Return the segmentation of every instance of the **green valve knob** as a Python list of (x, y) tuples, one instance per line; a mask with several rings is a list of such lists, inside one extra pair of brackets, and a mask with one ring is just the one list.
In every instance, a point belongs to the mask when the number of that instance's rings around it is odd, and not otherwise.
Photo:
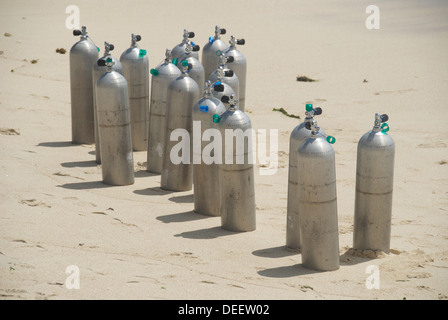
[(172, 60), (172, 64), (177, 65), (178, 63), (178, 59), (176, 58)]
[(157, 76), (159, 73), (160, 72), (156, 69), (151, 69), (150, 72), (152, 75)]
[(182, 62), (182, 66), (188, 66), (188, 61), (187, 60), (183, 60)]
[(306, 104), (306, 111), (310, 112), (311, 111), (313, 110), (313, 105), (311, 104)]
[(100, 52), (100, 48), (98, 47), (97, 46), (97, 51)]
[(331, 144), (333, 144), (337, 141), (336, 140), (333, 136), (327, 136), (326, 139), (327, 142)]
[(387, 123), (383, 123), (381, 126), (381, 130), (382, 128), (381, 132), (383, 133), (387, 133), (389, 130), (390, 129), (388, 124)]
[(220, 119), (220, 116), (218, 114), (214, 114), (213, 117), (213, 122), (215, 123), (219, 123)]
[(106, 63), (112, 63), (112, 58), (107, 58), (106, 61)]
[(147, 53), (147, 51), (143, 49), (140, 49), (139, 54), (139, 56), (145, 56)]
[(221, 50), (217, 50), (216, 53), (217, 56), (219, 56), (223, 53), (222, 52)]

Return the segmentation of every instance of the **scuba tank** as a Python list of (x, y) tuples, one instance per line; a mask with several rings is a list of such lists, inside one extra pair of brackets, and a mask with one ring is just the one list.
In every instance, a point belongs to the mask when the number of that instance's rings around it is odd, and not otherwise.
[(390, 248), (393, 184), (394, 170), (395, 144), (389, 133), (388, 135), (389, 127), (386, 122), (389, 117), (385, 114), (381, 115), (376, 112), (374, 125), (373, 129), (363, 135), (358, 143), (357, 152), (356, 183), (355, 206), (353, 244), (353, 249), (361, 249), (380, 250), (389, 254)]
[[(224, 229), (232, 231), (252, 231), (256, 229), (255, 195), (253, 159), (251, 159), (252, 154), (252, 131), (251, 122), (249, 118), (245, 113), (238, 109), (237, 102), (233, 94), (230, 98), (227, 96), (222, 97), (222, 102), (228, 102), (231, 106), (221, 115), (214, 115), (213, 121), (218, 124), (219, 131), (224, 140), (222, 149), (223, 163), (219, 165), (220, 199), (221, 224)], [(226, 129), (229, 129), (238, 135), (243, 135), (242, 139), (227, 139), (226, 134)], [(242, 148), (234, 140), (242, 140), (244, 147)], [(244, 143), (246, 134), (242, 134), (248, 130), (250, 134), (247, 137), (247, 143)], [(234, 147), (226, 144), (231, 141)], [(231, 155), (227, 154), (232, 151)]]
[[(227, 84), (231, 87), (235, 94), (237, 100), (239, 96), (239, 80), (237, 76), (234, 71), (229, 69), (227, 66), (227, 62), (233, 61), (234, 57), (228, 57), (224, 54), (219, 55), (219, 65), (216, 70), (215, 70), (209, 75), (209, 79), (213, 83), (219, 80), (220, 81)], [(224, 72), (224, 77), (222, 76), (222, 72)], [(241, 111), (245, 111), (240, 109), (239, 109)]]
[[(103, 57), (99, 58), (99, 60), (94, 64), (92, 76), (93, 84), (93, 92), (95, 98), (96, 92), (96, 84), (98, 80), (101, 76), (106, 71), (108, 67), (102, 63), (99, 63), (103, 66), (98, 65), (98, 61), (102, 60), (106, 61), (107, 58), (111, 58), (113, 63), (112, 68), (115, 71), (121, 74), (123, 73), (122, 66), (120, 61), (111, 56), (110, 51), (114, 51), (114, 45), (107, 42), (104, 42), (105, 47), (105, 51)], [(95, 151), (96, 161), (99, 165), (101, 163), (100, 150), (100, 146), (98, 130), (97, 116), (97, 112), (96, 99), (94, 99), (94, 121), (95, 143)]]
[(337, 203), (335, 158), (335, 154), (331, 144), (335, 142), (334, 138), (329, 136), (325, 138), (320, 134), (316, 119), (306, 125), (311, 129), (310, 137), (305, 140), (297, 151), (298, 193), (297, 192), (300, 216), (299, 220), (302, 263), (303, 267), (321, 271), (339, 270), (339, 249)]
[[(299, 215), (299, 205), (297, 196), (298, 190), (298, 183), (300, 178), (297, 172), (297, 158), (298, 154), (297, 151), (304, 141), (309, 137), (310, 137), (311, 131), (307, 124), (312, 122), (315, 115), (319, 115), (322, 113), (322, 109), (318, 107), (313, 108), (312, 104), (306, 104), (306, 116), (303, 122), (294, 128), (290, 135), (289, 158), (288, 183), (287, 213), (286, 232), (286, 246), (293, 249), (301, 249), (300, 240)], [(319, 132), (325, 139), (325, 133), (320, 127)]]
[(246, 84), (247, 64), (246, 59), (240, 51), (236, 49), (236, 45), (245, 45), (245, 39), (236, 39), (232, 34), (230, 41), (229, 40), (230, 45), (228, 49), (223, 52), (228, 57), (233, 57), (233, 61), (231, 62), (228, 61), (229, 65), (228, 65), (230, 69), (234, 71), (234, 72), (238, 78), (239, 82), (239, 98), (238, 98), (240, 110), (245, 111), (245, 100)]
[(220, 35), (226, 34), (226, 30), (217, 26), (215, 28), (215, 37), (209, 37), (208, 42), (204, 45), (202, 53), (202, 62), (204, 69), (205, 77), (208, 79), (211, 73), (218, 67), (219, 63), (218, 59), (222, 52), (228, 49), (228, 45), (224, 41), (220, 39)]
[[(189, 45), (190, 41), (189, 39), (196, 37), (194, 32), (189, 32), (188, 30), (184, 29), (183, 38), (182, 42), (174, 47), (171, 52), (172, 58), (173, 60), (177, 59), (179, 60), (181, 56), (185, 53), (185, 49), (188, 43)], [(194, 57), (199, 60), (199, 55), (197, 51), (194, 51), (190, 54)], [(193, 46), (195, 45), (192, 41), (191, 43)]]
[(177, 65), (179, 69), (182, 69), (182, 63), (185, 59), (192, 67), (190, 68), (189, 75), (193, 80), (195, 80), (200, 90), (199, 93), (201, 97), (203, 93), (203, 88), (205, 80), (204, 69), (202, 65), (197, 58), (194, 57), (191, 53), (199, 51), (199, 46), (197, 45), (192, 46), (190, 43), (186, 44), (184, 55), (183, 53), (179, 59)]
[[(199, 88), (197, 84), (188, 74), (191, 67), (185, 59), (184, 62), (181, 76), (171, 82), (168, 88), (166, 116), (165, 150), (163, 160), (163, 166), (161, 176), (161, 188), (165, 190), (174, 191), (186, 191), (192, 189), (193, 169), (190, 156), (192, 128), (192, 110), (193, 104), (199, 99)], [(171, 133), (177, 129), (182, 129), (188, 133), (189, 147), (188, 154), (186, 154), (187, 150), (182, 149), (182, 159), (180, 163), (173, 163), (171, 156), (172, 149), (180, 142), (176, 141), (171, 141)]]
[[(212, 91), (212, 84), (208, 79), (205, 84), (203, 97), (194, 104), (192, 109), (193, 123), (193, 138), (200, 133), (201, 143), (197, 145), (198, 149), (197, 151), (193, 142), (193, 158), (194, 202), (194, 211), (200, 214), (211, 216), (220, 216), (220, 204), (219, 200), (220, 196), (219, 187), (219, 164), (204, 161), (202, 153), (210, 142), (203, 141), (202, 138), (205, 131), (212, 128), (216, 128), (216, 124), (212, 121), (215, 114), (220, 115), (226, 111), (226, 109), (222, 102), (213, 96)], [(195, 132), (195, 125), (201, 124), (201, 132)]]
[(70, 78), (71, 100), (71, 116), (72, 142), (79, 144), (91, 144), (95, 142), (94, 123), (94, 99), (93, 90), (92, 69), (98, 58), (98, 54), (99, 48), (91, 41), (87, 35), (86, 27), (82, 25), (82, 30), (73, 30), (73, 36), (81, 36), (79, 41), (73, 45), (70, 51)]
[(129, 185), (134, 183), (134, 171), (129, 108), (128, 86), (125, 78), (119, 73), (112, 68), (114, 64), (110, 56), (105, 60), (99, 60), (98, 64), (107, 66), (107, 70), (99, 79), (96, 86), (96, 100), (99, 138), (100, 144), (102, 175), (104, 184), (117, 185)]
[(148, 145), (147, 160), (147, 171), (158, 174), (160, 174), (162, 170), (164, 153), (166, 122), (166, 117), (167, 93), (169, 84), (181, 75), (179, 68), (172, 63), (171, 54), (171, 50), (167, 49), (165, 55), (166, 57), (163, 63), (150, 71), (151, 75), (151, 90), (150, 113)]
[(123, 52), (120, 58), (123, 69), (123, 74), (127, 81), (129, 94), (129, 103), (131, 115), (132, 144), (134, 151), (142, 151), (147, 150), (148, 144), (149, 110), (149, 64), (148, 57), (145, 50), (139, 48), (137, 42), (141, 40), (141, 36), (133, 34), (131, 36), (131, 46)]

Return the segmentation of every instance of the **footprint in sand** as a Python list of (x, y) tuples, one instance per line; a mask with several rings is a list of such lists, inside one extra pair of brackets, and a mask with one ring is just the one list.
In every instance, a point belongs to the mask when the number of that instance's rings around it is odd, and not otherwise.
[(23, 204), (27, 205), (31, 207), (43, 206), (44, 207), (51, 208), (51, 206), (43, 202), (36, 199), (24, 199), (26, 200), (21, 200), (20, 203)]
[(431, 143), (425, 143), (417, 145), (417, 148), (446, 148), (447, 146), (444, 142), (438, 141), (434, 141)]
[(9, 128), (0, 128), (0, 134), (5, 135), (20, 135), (20, 131), (15, 129)]

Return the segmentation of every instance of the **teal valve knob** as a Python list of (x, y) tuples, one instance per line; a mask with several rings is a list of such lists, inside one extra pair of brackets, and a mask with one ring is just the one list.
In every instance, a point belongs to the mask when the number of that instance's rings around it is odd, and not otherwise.
[(336, 140), (333, 136), (327, 136), (326, 139), (327, 142), (331, 144), (333, 144), (337, 141)]
[(183, 60), (182, 62), (182, 66), (188, 66), (188, 61), (187, 60)]
[(112, 63), (112, 57), (111, 59), (110, 57), (106, 59), (106, 63)]
[(213, 122), (215, 123), (219, 123), (220, 121), (220, 116), (218, 114), (214, 114), (213, 117)]
[(381, 130), (382, 128), (381, 132), (383, 133), (387, 133), (390, 129), (388, 124), (387, 123), (383, 123), (381, 126)]
[(223, 53), (222, 52), (221, 50), (217, 50), (216, 53), (217, 56), (219, 56)]
[(100, 52), (100, 48), (98, 47), (97, 46), (97, 51)]
[(177, 65), (178, 63), (178, 59), (176, 58), (172, 60), (172, 64)]
[(151, 69), (150, 72), (153, 76), (157, 76), (159, 73), (160, 72), (156, 69)]
[(311, 104), (306, 104), (306, 111), (310, 112), (311, 111), (313, 110), (313, 105)]
[(141, 57), (142, 57), (146, 55), (147, 54), (147, 50), (141, 49), (140, 48), (139, 55)]

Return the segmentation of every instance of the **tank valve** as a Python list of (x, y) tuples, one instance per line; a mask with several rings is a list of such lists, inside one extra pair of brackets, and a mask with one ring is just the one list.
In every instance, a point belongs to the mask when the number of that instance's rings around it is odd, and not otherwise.
[(386, 122), (389, 118), (387, 114), (382, 114), (376, 113), (375, 116), (375, 120), (374, 124), (373, 131), (377, 132), (381, 131), (383, 133), (387, 133), (389, 130), (389, 126)]

